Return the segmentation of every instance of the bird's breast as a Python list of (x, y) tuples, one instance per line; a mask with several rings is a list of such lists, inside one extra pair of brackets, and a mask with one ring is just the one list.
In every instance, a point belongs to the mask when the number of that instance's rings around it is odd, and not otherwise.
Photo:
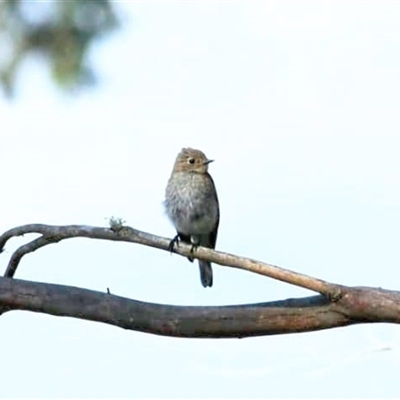
[(173, 175), (168, 184), (166, 194), (166, 208), (169, 216), (178, 231), (185, 234), (195, 234), (208, 233), (215, 227), (218, 216), (218, 203), (214, 186), (208, 176), (200, 174), (182, 173)]

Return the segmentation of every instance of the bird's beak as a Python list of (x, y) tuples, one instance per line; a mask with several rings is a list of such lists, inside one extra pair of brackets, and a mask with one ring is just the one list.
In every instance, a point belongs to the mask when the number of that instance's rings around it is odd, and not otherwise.
[(214, 162), (214, 160), (206, 160), (204, 163), (204, 165), (208, 165), (210, 163)]

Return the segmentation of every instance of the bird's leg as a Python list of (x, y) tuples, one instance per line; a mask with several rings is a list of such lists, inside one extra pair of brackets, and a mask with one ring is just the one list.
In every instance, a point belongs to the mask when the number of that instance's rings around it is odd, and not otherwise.
[(179, 238), (179, 234), (177, 234), (170, 242), (168, 248), (168, 249), (172, 254), (175, 244), (177, 244), (178, 246)]
[[(193, 254), (195, 250), (196, 250), (199, 245), (200, 241), (200, 237), (197, 236), (197, 235), (193, 235), (190, 237), (192, 246), (191, 247), (190, 253)], [(192, 257), (188, 257), (189, 260), (192, 261), (193, 261), (193, 259)]]
[[(192, 244), (190, 251), (191, 254), (193, 254), (195, 250), (196, 250), (199, 245), (197, 244)], [(193, 257), (189, 256), (188, 259), (191, 263), (192, 262), (194, 261)]]

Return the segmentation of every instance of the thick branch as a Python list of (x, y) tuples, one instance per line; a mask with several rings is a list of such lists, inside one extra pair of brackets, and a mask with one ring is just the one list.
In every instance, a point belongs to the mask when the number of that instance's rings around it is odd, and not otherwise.
[(400, 323), (400, 293), (375, 288), (346, 288), (343, 298), (332, 304), (322, 295), (267, 303), (230, 306), (206, 307), (195, 307), (175, 306), (147, 303), (89, 290), (59, 285), (25, 281), (7, 278), (0, 278), (0, 308), (3, 312), (13, 310), (26, 310), (60, 316), (65, 316), (106, 323), (127, 329), (167, 336), (199, 338), (225, 338), (234, 337), (239, 338), (255, 336), (312, 331), (366, 322), (393, 322)]
[[(24, 255), (48, 244), (71, 238), (82, 237), (115, 241), (120, 241), (136, 243), (168, 251), (170, 239), (153, 235), (128, 227), (120, 227), (116, 229), (76, 225), (62, 226), (55, 226), (39, 224), (32, 224), (18, 227), (5, 232), (0, 238), (0, 253), (8, 240), (14, 237), (30, 233), (40, 233), (41, 237), (17, 249), (11, 258), (5, 274), (6, 277), (13, 277), (20, 260)], [(181, 243), (174, 247), (174, 252), (186, 257), (190, 255), (224, 266), (228, 266), (245, 270), (318, 292), (332, 299), (339, 298), (342, 290), (341, 286), (272, 265), (254, 260), (225, 253), (202, 247), (198, 247), (192, 255), (191, 246)]]
[[(267, 303), (218, 307), (188, 307), (153, 304), (73, 287), (17, 280), (6, 277), (0, 279), (0, 314), (12, 310), (25, 310), (61, 316), (66, 316), (107, 323), (128, 329), (169, 336), (186, 337), (243, 337), (311, 331), (367, 322), (387, 322), (400, 323), (400, 292), (371, 288), (351, 288), (333, 284), (274, 266), (249, 259), (200, 247), (191, 255), (222, 265), (227, 265), (263, 275), (322, 293), (325, 296), (316, 296), (299, 299), (292, 299)], [(20, 261), (23, 256), (48, 244), (70, 238), (81, 237), (138, 243), (168, 251), (170, 240), (133, 229), (114, 225), (112, 229), (86, 226), (53, 226), (34, 224), (15, 228), (0, 236), (0, 252), (10, 238), (29, 233), (37, 233), (41, 236), (18, 248), (12, 255), (6, 272), (6, 276), (13, 276)], [(191, 246), (181, 244), (173, 250), (180, 255), (187, 256), (191, 254)]]

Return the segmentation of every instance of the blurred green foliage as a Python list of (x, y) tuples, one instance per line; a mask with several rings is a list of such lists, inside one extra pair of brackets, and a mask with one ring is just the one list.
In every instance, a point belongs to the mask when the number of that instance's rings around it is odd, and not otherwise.
[(93, 42), (118, 27), (118, 21), (113, 4), (108, 0), (53, 0), (47, 1), (17, 0), (0, 0), (0, 83), (6, 95), (12, 96), (19, 67), (26, 56), (39, 53), (49, 66), (55, 82), (62, 88), (66, 90), (84, 86), (95, 82), (95, 75), (88, 63), (88, 51)]

